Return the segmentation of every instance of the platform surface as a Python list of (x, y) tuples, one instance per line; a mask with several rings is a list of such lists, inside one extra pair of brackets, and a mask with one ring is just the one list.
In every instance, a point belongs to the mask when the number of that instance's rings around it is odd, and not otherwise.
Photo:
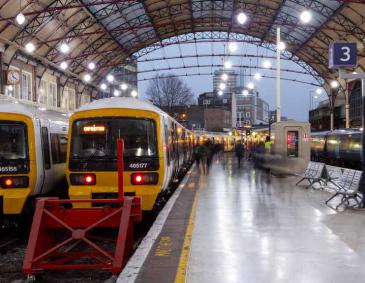
[[(223, 161), (215, 161), (208, 175), (195, 173), (189, 180), (172, 210), (159, 239), (147, 259), (138, 277), (136, 282), (189, 282), (193, 283), (252, 282), (308, 282), (312, 283), (361, 282), (365, 279), (365, 211), (353, 211), (337, 212), (327, 207), (323, 202), (330, 196), (327, 192), (308, 190), (294, 185), (298, 179), (294, 177), (280, 178), (271, 176), (264, 171), (254, 168), (247, 160), (239, 170), (232, 155), (226, 155)], [(196, 215), (192, 214), (194, 193), (197, 188), (197, 198)], [(191, 245), (189, 241), (189, 225), (192, 221), (194, 225)], [(168, 257), (160, 257), (167, 251), (171, 251)], [(188, 251), (182, 244), (189, 244)]]

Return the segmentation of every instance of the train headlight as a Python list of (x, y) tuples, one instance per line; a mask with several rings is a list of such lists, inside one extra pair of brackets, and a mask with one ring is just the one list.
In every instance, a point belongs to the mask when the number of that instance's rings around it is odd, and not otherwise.
[(29, 186), (29, 178), (26, 176), (10, 176), (8, 177), (2, 177), (0, 180), (0, 184), (2, 188), (25, 188)]
[(134, 185), (153, 185), (158, 183), (158, 174), (156, 173), (135, 173), (131, 174), (131, 183)]
[(96, 178), (95, 174), (91, 174), (87, 173), (89, 174), (71, 174), (70, 177), (70, 181), (72, 185), (95, 185), (96, 183)]

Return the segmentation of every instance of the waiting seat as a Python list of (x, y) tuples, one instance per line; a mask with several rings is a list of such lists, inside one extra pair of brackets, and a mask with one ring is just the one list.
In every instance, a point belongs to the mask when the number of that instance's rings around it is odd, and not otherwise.
[(295, 175), (301, 177), (301, 178), (296, 184), (297, 186), (306, 179), (309, 183), (310, 184), (306, 187), (307, 189), (312, 188), (314, 184), (319, 183), (322, 187), (323, 176), (325, 168), (325, 164), (323, 163), (318, 162), (314, 162), (310, 161), (304, 173), (302, 174), (297, 174)]

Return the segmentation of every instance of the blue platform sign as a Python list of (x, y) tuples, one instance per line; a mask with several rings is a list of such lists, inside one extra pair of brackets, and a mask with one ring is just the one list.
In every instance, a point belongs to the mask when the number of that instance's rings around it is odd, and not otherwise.
[(335, 42), (330, 45), (329, 54), (329, 68), (349, 68), (356, 67), (357, 63), (357, 44), (354, 42)]

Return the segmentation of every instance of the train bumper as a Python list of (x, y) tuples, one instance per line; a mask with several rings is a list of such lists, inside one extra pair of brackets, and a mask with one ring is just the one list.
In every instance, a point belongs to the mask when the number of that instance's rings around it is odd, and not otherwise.
[[(149, 211), (153, 209), (157, 196), (160, 190), (160, 186), (140, 186), (136, 189), (135, 187), (129, 186), (125, 188), (125, 195), (133, 195), (141, 197), (142, 201), (142, 210)], [(86, 188), (82, 186), (69, 186), (69, 199), (93, 199), (93, 194), (102, 194), (106, 196), (106, 198), (116, 198), (117, 188), (104, 187), (90, 188)], [(91, 207), (91, 204), (83, 203), (79, 203), (77, 204), (73, 204), (74, 207)]]
[(8, 189), (6, 190), (0, 190), (0, 196), (2, 199), (2, 214), (7, 215), (14, 215), (21, 214), (26, 201), (31, 191), (30, 189)]

